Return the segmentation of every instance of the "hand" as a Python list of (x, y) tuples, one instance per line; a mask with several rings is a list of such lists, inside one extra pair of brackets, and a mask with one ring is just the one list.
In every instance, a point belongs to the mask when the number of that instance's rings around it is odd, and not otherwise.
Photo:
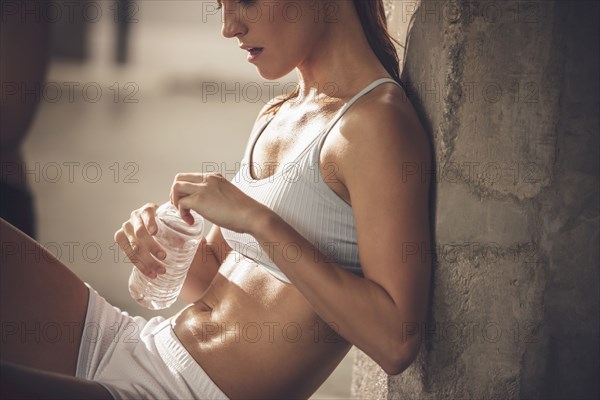
[(191, 209), (195, 211), (211, 222), (223, 228), (232, 230), (241, 233), (251, 233), (261, 218), (273, 212), (267, 207), (248, 196), (220, 174), (181, 173), (176, 175), (171, 191), (171, 201), (180, 211), (182, 218), (189, 223), (193, 223), (193, 218), (189, 211)]
[(158, 260), (164, 260), (166, 255), (164, 251), (153, 237), (157, 232), (158, 229), (155, 217), (158, 206), (152, 203), (148, 203), (137, 210), (132, 211), (130, 217), (114, 235), (114, 240), (124, 252), (131, 262), (143, 273), (149, 277), (156, 278), (157, 274), (165, 272), (165, 266)]

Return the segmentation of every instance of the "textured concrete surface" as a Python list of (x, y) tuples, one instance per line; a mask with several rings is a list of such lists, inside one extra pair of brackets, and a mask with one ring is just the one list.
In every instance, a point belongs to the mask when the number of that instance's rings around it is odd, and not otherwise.
[(424, 345), (417, 361), (399, 376), (388, 376), (360, 350), (354, 364), (352, 394), (359, 398), (490, 398), (598, 398), (599, 367), (598, 328), (599, 293), (598, 208), (598, 4), (585, 1), (488, 1), (468, 2), (423, 0), (414, 14), (416, 2), (397, 2), (391, 22), (396, 30), (406, 29), (407, 17), (414, 13), (402, 78), (412, 89), (409, 94), (431, 136), (436, 155), (436, 186), (432, 194), (436, 251), (431, 304)]

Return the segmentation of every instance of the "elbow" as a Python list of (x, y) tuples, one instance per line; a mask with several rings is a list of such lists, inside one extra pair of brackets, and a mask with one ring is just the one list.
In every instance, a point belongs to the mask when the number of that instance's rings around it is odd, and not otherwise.
[(421, 347), (421, 341), (417, 338), (411, 341), (398, 344), (395, 350), (390, 352), (391, 359), (387, 361), (385, 366), (382, 367), (385, 373), (389, 375), (398, 375), (405, 371), (414, 361), (416, 359)]

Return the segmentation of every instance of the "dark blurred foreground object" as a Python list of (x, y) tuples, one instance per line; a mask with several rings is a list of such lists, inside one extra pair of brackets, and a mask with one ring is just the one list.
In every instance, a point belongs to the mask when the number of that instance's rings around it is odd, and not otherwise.
[[(93, 2), (89, 0), (52, 0), (54, 1), (47, 1), (47, 13), (50, 17), (52, 7), (59, 11), (55, 13), (61, 17), (51, 18), (51, 17), (46, 18), (50, 26), (52, 37), (50, 44), (52, 58), (73, 62), (83, 62), (87, 60), (89, 56), (89, 32), (90, 24), (95, 24), (99, 22), (105, 12), (103, 4), (109, 5), (111, 2)], [(103, 18), (110, 18), (109, 14)]]
[(45, 78), (49, 56), (49, 23), (38, 11), (47, 2), (39, 0), (14, 1), (0, 0), (0, 190), (0, 216), (8, 221), (32, 237), (36, 237), (35, 211), (33, 195), (28, 187), (26, 173), (27, 168), (21, 153), (21, 145), (31, 125), (40, 101), (39, 93)]
[(33, 195), (27, 186), (22, 187), (1, 181), (0, 184), (0, 216), (21, 230), (32, 238), (36, 238), (36, 217), (34, 199)]
[(116, 37), (114, 52), (115, 61), (119, 64), (125, 64), (128, 60), (128, 48), (130, 24), (137, 21), (139, 7), (133, 0), (119, 0), (100, 2), (89, 0), (54, 0), (55, 8), (62, 11), (63, 17), (51, 21), (52, 37), (51, 49), (52, 57), (69, 61), (82, 62), (87, 60), (90, 54), (89, 37), (89, 27), (103, 19), (108, 19), (115, 25)]

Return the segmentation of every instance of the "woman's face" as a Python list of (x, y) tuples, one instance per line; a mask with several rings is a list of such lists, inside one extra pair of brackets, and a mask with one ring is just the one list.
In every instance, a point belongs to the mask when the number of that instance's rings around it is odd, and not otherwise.
[(263, 78), (270, 80), (278, 79), (289, 73), (298, 65), (307, 61), (324, 33), (325, 26), (322, 15), (323, 0), (218, 0), (222, 6), (222, 35), (227, 38), (237, 38), (239, 45), (248, 48), (259, 48), (263, 50), (248, 52), (244, 50), (249, 55), (255, 54), (250, 62), (256, 65), (259, 73)]

